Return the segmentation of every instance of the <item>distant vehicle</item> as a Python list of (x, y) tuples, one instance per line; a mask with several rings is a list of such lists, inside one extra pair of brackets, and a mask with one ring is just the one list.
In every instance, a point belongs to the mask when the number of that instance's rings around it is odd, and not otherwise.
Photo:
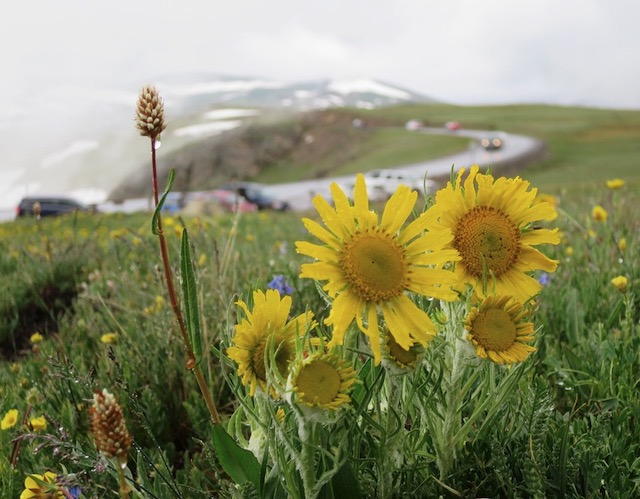
[(268, 186), (262, 184), (250, 182), (231, 182), (223, 185), (220, 189), (237, 193), (245, 199), (258, 207), (258, 210), (266, 210), (287, 211), (290, 209), (290, 205), (286, 200), (278, 199), (276, 195), (270, 190)]
[(417, 119), (410, 119), (412, 120), (408, 120), (405, 124), (405, 129), (411, 131), (415, 131), (420, 130), (424, 128), (424, 123), (421, 121)]
[(501, 148), (504, 144), (504, 142), (502, 138), (496, 136), (494, 137), (488, 137), (482, 138), (480, 143), (482, 147), (486, 150), (497, 150)]
[(462, 125), (459, 122), (455, 121), (450, 121), (446, 123), (445, 122), (445, 126), (449, 131), (454, 132), (459, 130), (462, 129)]
[(212, 203), (220, 207), (225, 211), (231, 213), (241, 213), (254, 212), (258, 211), (258, 206), (255, 204), (250, 202), (237, 193), (231, 190), (216, 189), (216, 190), (198, 192), (196, 197), (195, 195), (192, 201), (201, 201), (207, 203)]
[[(56, 216), (77, 212), (86, 212), (90, 211), (89, 207), (72, 198), (63, 196), (30, 196), (22, 199), (16, 208), (16, 217), (20, 217), (35, 216), (37, 211), (39, 211), (39, 217)], [(37, 202), (39, 208), (33, 209)]]
[(387, 197), (391, 196), (400, 185), (406, 185), (412, 189), (417, 190), (422, 193), (426, 184), (427, 193), (435, 191), (435, 183), (427, 178), (425, 181), (424, 176), (397, 169), (377, 169), (364, 174), (368, 189), (379, 189), (383, 190)]

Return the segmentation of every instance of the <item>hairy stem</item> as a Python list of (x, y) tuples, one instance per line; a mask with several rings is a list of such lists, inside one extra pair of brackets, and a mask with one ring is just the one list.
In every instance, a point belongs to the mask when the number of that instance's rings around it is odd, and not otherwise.
[[(179, 305), (171, 270), (167, 245), (162, 228), (162, 217), (158, 213), (157, 220), (157, 227), (165, 279), (171, 305), (182, 335), (187, 354), (187, 360), (186, 364), (187, 368), (193, 370), (200, 390), (204, 398), (212, 420), (216, 424), (220, 422), (220, 418), (200, 366), (196, 364), (195, 356), (189, 340), (187, 328)], [(156, 138), (152, 136), (151, 141), (152, 173), (152, 177), (154, 201), (154, 206), (157, 207), (159, 202), (159, 195), (156, 156)]]

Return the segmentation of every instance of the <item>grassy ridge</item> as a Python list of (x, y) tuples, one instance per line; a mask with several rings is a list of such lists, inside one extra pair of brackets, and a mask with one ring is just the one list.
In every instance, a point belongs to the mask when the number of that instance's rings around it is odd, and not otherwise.
[[(211, 452), (210, 423), (193, 378), (184, 367), (184, 353), (164, 291), (156, 237), (150, 233), (150, 214), (63, 217), (58, 219), (22, 220), (0, 225), (1, 311), (0, 418), (13, 408), (19, 411), (19, 422), (0, 432), (0, 489), (10, 497), (19, 497), (26, 474), (52, 470), (72, 478), (88, 497), (113, 497), (118, 490), (114, 466), (99, 456), (89, 435), (87, 406), (95, 389), (107, 387), (121, 400), (136, 445), (129, 463), (147, 497), (230, 497), (232, 488)], [(523, 379), (518, 391), (525, 394), (522, 405), (507, 405), (493, 432), (468, 444), (447, 485), (468, 496), (537, 497), (636, 497), (640, 492), (640, 399), (639, 254), (640, 235), (638, 151), (631, 132), (640, 130), (640, 113), (527, 106), (496, 108), (462, 108), (430, 105), (363, 112), (362, 117), (384, 115), (389, 121), (417, 118), (433, 124), (456, 118), (469, 128), (493, 128), (537, 136), (549, 142), (550, 158), (522, 172), (538, 187), (558, 195), (563, 243), (547, 252), (561, 264), (542, 291), (539, 320), (541, 329), (531, 375)], [(311, 280), (298, 278), (302, 258), (293, 251), (294, 242), (308, 237), (297, 214), (263, 213), (232, 216), (163, 219), (172, 258), (177, 263), (180, 229), (184, 223), (191, 235), (203, 321), (206, 375), (222, 413), (228, 415), (236, 405), (220, 374), (230, 371), (211, 354), (211, 348), (235, 324), (235, 299), (248, 296), (252, 288), (264, 289), (274, 275), (284, 275), (293, 288), (293, 316), (310, 307), (320, 319), (329, 312)], [(435, 481), (417, 484), (400, 477), (398, 497), (410, 497), (421, 489), (427, 498), (448, 493)], [(606, 189), (604, 179), (621, 176), (628, 184), (616, 192)], [(601, 204), (608, 212), (607, 222), (596, 222), (590, 214), (594, 204)], [(619, 274), (629, 278), (627, 293), (620, 293), (610, 281)], [(31, 432), (29, 419), (44, 415), (48, 428)], [(523, 414), (523, 433), (514, 433), (512, 414)], [(392, 146), (370, 154), (369, 165), (385, 157)], [(35, 311), (43, 314), (37, 324), (20, 320)]]

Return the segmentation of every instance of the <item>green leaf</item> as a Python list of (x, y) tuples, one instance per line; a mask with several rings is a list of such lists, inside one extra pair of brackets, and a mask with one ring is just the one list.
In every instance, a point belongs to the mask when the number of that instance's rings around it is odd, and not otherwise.
[(213, 443), (217, 453), (218, 458), (222, 467), (235, 483), (240, 485), (249, 481), (255, 486), (256, 490), (260, 490), (260, 482), (261, 468), (260, 464), (252, 452), (241, 448), (220, 423), (213, 426)]
[(169, 173), (167, 184), (165, 190), (156, 207), (153, 214), (152, 221), (152, 231), (154, 235), (159, 235), (159, 231), (158, 222), (160, 215), (161, 211), (167, 196), (170, 192), (172, 187), (175, 180), (175, 169), (172, 168)]
[(189, 338), (191, 348), (195, 357), (196, 366), (202, 359), (202, 344), (200, 324), (200, 317), (195, 277), (191, 255), (189, 236), (186, 228), (184, 228), (182, 234), (180, 264), (181, 262), (181, 276), (185, 313), (185, 323)]

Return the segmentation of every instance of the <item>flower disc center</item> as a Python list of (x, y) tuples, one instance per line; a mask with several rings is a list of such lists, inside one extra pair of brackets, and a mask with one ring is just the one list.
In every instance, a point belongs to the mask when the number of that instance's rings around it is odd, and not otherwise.
[[(274, 341), (275, 359), (277, 368), (279, 372), (283, 377), (287, 377), (288, 365), (292, 357), (292, 353), (290, 349), (290, 344), (284, 339), (280, 339), (275, 337), (270, 341)], [(265, 382), (267, 381), (265, 365), (265, 352), (268, 338), (265, 338), (256, 345), (252, 353), (252, 369), (258, 379)]]
[(406, 280), (407, 268), (403, 249), (392, 236), (381, 232), (356, 233), (353, 238), (345, 244), (341, 254), (340, 264), (351, 286), (354, 293), (364, 300), (377, 303), (388, 300), (400, 295), (407, 285)]
[(517, 334), (517, 328), (512, 318), (506, 310), (489, 308), (479, 312), (477, 316), (473, 321), (471, 334), (476, 342), (487, 350), (499, 352), (507, 350), (514, 344)]
[(461, 255), (463, 264), (469, 273), (478, 278), (482, 278), (484, 268), (491, 272), (494, 276), (498, 277), (510, 270), (517, 260), (520, 252), (520, 231), (507, 215), (497, 208), (486, 206), (476, 206), (464, 215), (459, 221), (455, 230), (453, 245)]
[(309, 405), (327, 405), (334, 401), (340, 392), (341, 384), (341, 378), (336, 368), (329, 363), (321, 360), (316, 360), (302, 367), (298, 375), (296, 384), (298, 390), (301, 394), (301, 398)]

